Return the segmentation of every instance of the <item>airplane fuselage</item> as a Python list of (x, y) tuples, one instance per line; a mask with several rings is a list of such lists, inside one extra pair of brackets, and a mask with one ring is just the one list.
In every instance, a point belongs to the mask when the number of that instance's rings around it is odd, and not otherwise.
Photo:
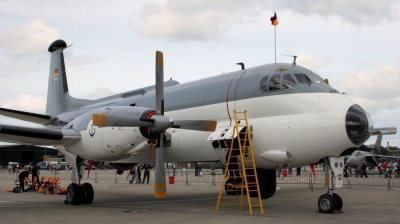
[[(270, 64), (238, 71), (182, 84), (178, 84), (165, 88), (165, 116), (175, 119), (188, 120), (214, 120), (218, 122), (217, 127), (227, 127), (232, 126), (233, 110), (247, 112), (253, 135), (253, 147), (256, 155), (260, 155), (265, 152), (274, 151), (290, 152), (293, 160), (284, 162), (270, 160), (256, 156), (257, 167), (271, 169), (283, 165), (296, 166), (314, 163), (327, 156), (339, 156), (343, 151), (360, 146), (369, 136), (358, 137), (357, 128), (352, 131), (350, 123), (356, 121), (364, 133), (373, 126), (368, 114), (352, 101), (329, 86), (319, 76), (300, 66), (293, 66), (289, 64)], [(154, 91), (138, 91), (132, 91), (131, 96), (104, 101), (98, 100), (96, 104), (63, 113), (58, 115), (58, 120), (47, 126), (50, 128), (58, 122), (74, 122), (75, 117), (88, 117), (80, 120), (79, 127), (73, 126), (83, 136), (82, 140), (71, 145), (66, 145), (59, 148), (79, 155), (87, 160), (110, 161), (121, 160), (125, 162), (145, 162), (150, 160), (149, 151), (149, 145), (137, 127), (110, 127), (98, 128), (94, 127), (91, 115), (93, 110), (133, 105), (148, 108), (154, 108), (155, 102)], [(183, 131), (179, 129), (171, 128), (166, 131), (171, 135), (171, 144), (164, 148), (165, 162), (205, 161), (225, 161), (226, 148), (220, 147), (214, 148), (208, 138), (211, 132), (193, 131)], [(311, 78), (307, 80), (301, 80), (306, 75)], [(356, 112), (349, 112), (352, 107)], [(359, 118), (357, 114), (363, 113)]]

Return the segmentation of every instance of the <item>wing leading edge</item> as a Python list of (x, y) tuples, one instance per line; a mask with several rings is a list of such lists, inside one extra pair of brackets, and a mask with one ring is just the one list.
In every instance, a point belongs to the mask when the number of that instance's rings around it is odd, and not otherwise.
[(47, 124), (51, 122), (56, 118), (51, 116), (27, 112), (15, 110), (3, 108), (0, 108), (0, 115), (1, 115), (17, 119), (26, 121), (43, 125)]
[(10, 142), (15, 143), (21, 144), (36, 145), (63, 145), (70, 144), (77, 141), (81, 140), (81, 135), (76, 131), (71, 129), (59, 130), (53, 130), (42, 128), (32, 128), (16, 126), (4, 125), (0, 125), (0, 141)]

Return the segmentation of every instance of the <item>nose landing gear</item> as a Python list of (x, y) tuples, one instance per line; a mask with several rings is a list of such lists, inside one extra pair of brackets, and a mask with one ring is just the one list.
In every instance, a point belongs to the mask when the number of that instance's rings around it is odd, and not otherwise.
[(318, 206), (319, 210), (318, 211), (322, 213), (341, 213), (342, 211), (341, 210), (343, 206), (343, 202), (341, 198), (338, 194), (333, 193), (333, 178), (337, 176), (336, 183), (336, 187), (339, 188), (343, 186), (342, 173), (344, 160), (340, 157), (331, 157), (329, 162), (328, 158), (324, 158), (324, 161), (326, 165), (326, 168), (329, 168), (330, 172), (329, 184), (329, 188), (327, 193), (320, 196), (318, 200)]

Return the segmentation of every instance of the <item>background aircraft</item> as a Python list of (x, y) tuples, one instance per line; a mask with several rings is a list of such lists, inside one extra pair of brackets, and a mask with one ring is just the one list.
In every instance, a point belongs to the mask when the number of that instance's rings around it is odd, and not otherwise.
[[(84, 163), (90, 167), (94, 164), (99, 168), (106, 160), (119, 169), (127, 169), (138, 164), (155, 160), (156, 168), (154, 191), (155, 197), (166, 197), (164, 162), (217, 161), (225, 162), (228, 149), (222, 143), (224, 139), (237, 138), (231, 135), (233, 110), (247, 111), (251, 131), (261, 198), (266, 199), (273, 196), (276, 190), (275, 168), (304, 166), (350, 154), (375, 133), (370, 115), (361, 107), (332, 87), (319, 76), (308, 69), (295, 64), (273, 63), (245, 69), (182, 84), (172, 80), (163, 83), (163, 54), (156, 51), (156, 85), (134, 90), (95, 100), (73, 98), (69, 94), (63, 51), (68, 47), (64, 40), (56, 40), (47, 48), (51, 54), (46, 115), (8, 109), (0, 108), (0, 114), (44, 125), (47, 128), (31, 128), (6, 125), (0, 125), (0, 141), (37, 145), (53, 145), (65, 155), (67, 161), (74, 169), (72, 178), (73, 182), (68, 186), (66, 203), (92, 203), (94, 196), (93, 187), (88, 183), (80, 183), (84, 170)], [(330, 212), (334, 209), (340, 210), (343, 204), (339, 196), (329, 189), (329, 194), (321, 195), (318, 205), (321, 212)], [(396, 134), (396, 128), (392, 128), (388, 134)], [(157, 152), (151, 157), (153, 148)]]
[(346, 163), (348, 163), (348, 166), (353, 167), (355, 161), (360, 167), (362, 163), (364, 161), (366, 162), (365, 163), (369, 169), (373, 169), (377, 166), (379, 162), (386, 161), (394, 161), (400, 158), (399, 156), (389, 156), (376, 154), (381, 151), (380, 150), (382, 138), (382, 134), (379, 134), (377, 138), (376, 142), (372, 150), (369, 152), (357, 150), (352, 153), (350, 157), (346, 160)]

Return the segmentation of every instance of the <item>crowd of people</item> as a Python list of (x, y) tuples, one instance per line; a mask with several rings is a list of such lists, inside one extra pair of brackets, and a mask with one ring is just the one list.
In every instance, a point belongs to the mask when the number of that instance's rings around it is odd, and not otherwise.
[[(400, 178), (400, 160), (398, 159), (393, 163), (389, 163), (386, 161), (380, 161), (377, 166), (379, 177), (390, 178), (392, 177), (393, 170), (394, 172), (395, 178)], [(343, 172), (344, 177), (351, 177), (352, 173), (353, 169), (355, 177), (359, 177), (361, 178), (365, 176), (365, 178), (368, 178), (367, 170), (367, 166), (364, 160), (362, 163), (360, 167), (355, 161), (353, 165), (347, 163), (345, 164)]]

